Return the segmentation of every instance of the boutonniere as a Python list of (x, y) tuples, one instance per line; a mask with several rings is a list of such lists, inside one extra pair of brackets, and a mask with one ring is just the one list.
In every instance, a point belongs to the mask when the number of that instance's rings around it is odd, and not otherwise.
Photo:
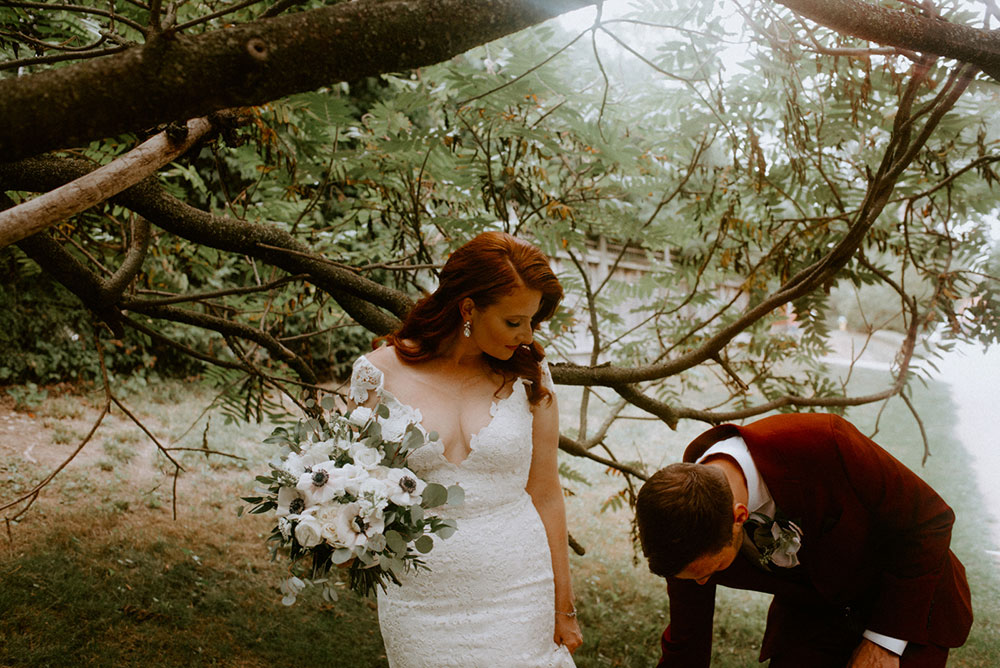
[(760, 564), (765, 567), (771, 564), (783, 568), (791, 568), (800, 564), (797, 554), (801, 547), (802, 531), (795, 523), (779, 515), (775, 519), (756, 512), (750, 515), (749, 521), (755, 525), (749, 536), (760, 552)]

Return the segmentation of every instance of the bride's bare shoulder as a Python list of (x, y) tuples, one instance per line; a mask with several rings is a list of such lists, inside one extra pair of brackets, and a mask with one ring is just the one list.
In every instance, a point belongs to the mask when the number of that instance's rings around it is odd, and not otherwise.
[(395, 364), (397, 360), (394, 347), (390, 346), (382, 346), (374, 350), (363, 355), (371, 364), (384, 371)]
[(406, 364), (396, 353), (395, 347), (390, 345), (384, 345), (366, 354), (365, 357), (370, 363), (379, 369), (385, 374), (390, 374), (395, 375), (401, 371), (408, 370), (412, 365)]

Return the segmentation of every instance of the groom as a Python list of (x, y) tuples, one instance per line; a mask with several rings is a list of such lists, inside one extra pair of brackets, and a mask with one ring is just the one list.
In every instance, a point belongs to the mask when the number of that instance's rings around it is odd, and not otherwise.
[(671, 622), (663, 634), (661, 668), (710, 666), (715, 589), (717, 585), (773, 593), (759, 658), (774, 668), (834, 668), (871, 666), (944, 667), (949, 648), (963, 645), (972, 622), (970, 593), (963, 566), (949, 548), (954, 512), (925, 482), (841, 417), (822, 414), (782, 414), (743, 426), (723, 425), (703, 433), (687, 447), (682, 462), (658, 471), (644, 485), (637, 496), (636, 515), (640, 540), (651, 571), (667, 578)]

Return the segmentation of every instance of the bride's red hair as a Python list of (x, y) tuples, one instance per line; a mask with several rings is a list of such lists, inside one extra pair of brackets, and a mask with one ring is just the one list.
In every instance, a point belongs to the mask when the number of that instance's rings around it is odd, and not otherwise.
[[(417, 302), (397, 331), (384, 337), (401, 360), (412, 363), (434, 358), (445, 340), (456, 335), (462, 324), (460, 305), (465, 298), (471, 298), (478, 309), (486, 308), (521, 286), (542, 292), (541, 305), (530, 321), (533, 330), (552, 316), (563, 295), (563, 291), (544, 254), (536, 247), (507, 233), (491, 230), (480, 234), (453, 252), (440, 273), (438, 289)], [(520, 377), (532, 382), (527, 389), (530, 402), (536, 404), (550, 395), (542, 385), (540, 361), (544, 358), (544, 351), (533, 341), (528, 347), (520, 346), (508, 361), (486, 356), (490, 366), (507, 381)]]

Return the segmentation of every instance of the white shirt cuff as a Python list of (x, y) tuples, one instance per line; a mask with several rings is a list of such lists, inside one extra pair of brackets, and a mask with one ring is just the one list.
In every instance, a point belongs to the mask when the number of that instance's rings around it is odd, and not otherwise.
[(863, 637), (891, 652), (900, 657), (903, 653), (907, 645), (907, 641), (894, 638), (887, 636), (868, 630), (863, 632)]

